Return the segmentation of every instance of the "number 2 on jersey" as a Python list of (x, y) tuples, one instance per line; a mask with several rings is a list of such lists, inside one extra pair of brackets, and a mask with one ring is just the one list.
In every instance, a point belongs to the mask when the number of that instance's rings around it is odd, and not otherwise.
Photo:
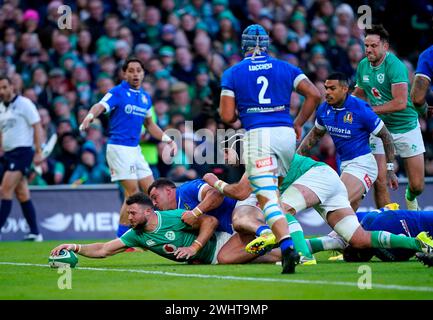
[(264, 98), (265, 94), (269, 84), (268, 79), (264, 76), (259, 76), (257, 79), (257, 84), (263, 84), (258, 96), (259, 102), (261, 104), (269, 104), (271, 103), (271, 99), (269, 98)]

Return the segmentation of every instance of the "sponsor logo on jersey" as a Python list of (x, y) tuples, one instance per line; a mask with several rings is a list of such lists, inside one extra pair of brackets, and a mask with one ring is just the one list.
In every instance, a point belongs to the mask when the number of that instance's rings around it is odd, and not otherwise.
[(283, 111), (287, 108), (283, 105), (282, 106), (268, 107), (251, 107), (246, 110), (247, 113), (261, 113), (276, 112)]
[(172, 244), (164, 244), (163, 247), (163, 251), (168, 254), (172, 254), (176, 251), (177, 247)]
[(326, 125), (327, 130), (331, 135), (335, 135), (343, 137), (347, 137), (346, 138), (351, 136), (351, 130), (346, 128), (340, 128), (328, 125)]
[(268, 158), (256, 160), (256, 168), (260, 168), (270, 166), (272, 166), (273, 162), (272, 161), (272, 157), (268, 157)]
[(267, 70), (273, 67), (272, 64), (273, 63), (264, 63), (266, 64), (249, 65), (249, 71), (256, 71), (263, 70)]
[(151, 239), (149, 239), (146, 241), (146, 245), (150, 247), (151, 246), (157, 245), (156, 244), (156, 242)]
[(350, 112), (348, 111), (343, 118), (344, 123), (347, 123), (352, 124), (353, 120), (353, 116), (352, 112)]
[(367, 186), (367, 188), (371, 188), (372, 184), (371, 178), (367, 175), (369, 174), (365, 174), (364, 179), (365, 182)]
[(369, 82), (369, 75), (364, 75), (363, 78), (363, 82)]
[(168, 231), (165, 233), (165, 237), (169, 240), (171, 241), (175, 240), (176, 236), (175, 238), (175, 234), (174, 231)]
[(133, 107), (132, 105), (128, 104), (127, 104), (124, 109), (126, 114), (128, 114), (132, 113)]
[(379, 99), (383, 98), (382, 97), (379, 90), (377, 88), (373, 87), (371, 90), (371, 92), (375, 98)]
[(384, 73), (378, 73), (377, 76), (377, 80), (381, 85), (384, 81), (385, 77)]
[(125, 113), (127, 114), (131, 114), (139, 116), (146, 116), (148, 110), (145, 108), (140, 107), (135, 105), (127, 104), (124, 109)]

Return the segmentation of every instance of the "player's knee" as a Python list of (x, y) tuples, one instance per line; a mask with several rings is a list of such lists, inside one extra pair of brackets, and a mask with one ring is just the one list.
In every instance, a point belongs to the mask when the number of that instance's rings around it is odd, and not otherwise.
[(424, 180), (418, 179), (411, 179), (416, 181), (410, 181), (409, 184), (410, 191), (414, 194), (418, 194), (417, 195), (422, 193), (424, 189)]
[(357, 243), (354, 247), (360, 248), (356, 246), (357, 245), (362, 245), (363, 240), (362, 232), (357, 232), (360, 226), (357, 218), (355, 214), (351, 214), (346, 216), (335, 224), (334, 229), (340, 236), (342, 236), (345, 241), (351, 244), (353, 242)]

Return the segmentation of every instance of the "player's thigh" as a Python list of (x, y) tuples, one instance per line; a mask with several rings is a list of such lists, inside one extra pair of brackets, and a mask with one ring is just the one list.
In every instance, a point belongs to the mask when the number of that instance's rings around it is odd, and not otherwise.
[(120, 183), (123, 188), (125, 196), (125, 199), (130, 196), (138, 192), (139, 192), (139, 188), (137, 180), (119, 180)]
[(6, 171), (3, 176), (3, 178), (1, 184), (1, 196), (9, 199), (11, 198), (13, 194), (15, 189), (23, 177), (23, 175), (21, 171)]
[[(341, 170), (342, 174), (341, 177), (345, 184), (351, 200), (356, 196), (358, 198), (369, 191), (373, 184), (376, 180), (378, 176), (378, 167), (377, 162), (374, 156), (370, 153), (360, 156), (351, 160), (343, 161), (341, 165)], [(355, 190), (349, 189), (348, 183), (351, 186), (356, 187), (357, 181), (352, 179), (353, 177), (357, 179), (360, 183), (359, 187)]]
[(145, 177), (138, 180), (139, 187), (140, 187), (143, 192), (147, 194), (148, 193), (148, 189), (151, 184), (152, 184), (154, 180), (153, 175), (151, 175), (146, 177)]
[(279, 172), (281, 175), (285, 175), (290, 169), (290, 164), (293, 160), (294, 154), (296, 151), (296, 134), (293, 128), (287, 127), (275, 127), (271, 132), (271, 147), (273, 152), (276, 156), (278, 160)]
[(30, 198), (30, 193), (28, 185), (28, 182), (26, 177), (22, 177), (20, 181), (15, 189), (15, 193), (17, 198), (19, 202), (24, 202), (29, 200)]
[(420, 154), (415, 156), (407, 158), (403, 158), (403, 161), (406, 173), (408, 177), (410, 186), (420, 190), (424, 189), (424, 155)]
[(245, 247), (248, 243), (254, 239), (254, 235), (242, 235), (238, 233), (234, 233), (230, 238), (221, 248), (218, 252), (217, 256), (217, 260), (219, 264), (232, 264), (245, 263), (250, 261), (257, 257), (255, 255), (250, 254), (245, 251)]
[(345, 240), (349, 243), (357, 247), (361, 247), (368, 246), (368, 234), (361, 226), (354, 211), (350, 208), (341, 208), (328, 213), (327, 217), (327, 221), (331, 228), (332, 228)]
[(143, 153), (142, 155), (141, 149), (138, 145), (135, 151), (136, 162), (135, 162), (137, 178), (138, 180), (142, 180), (142, 184), (141, 182), (139, 186), (143, 188), (143, 190), (147, 190), (147, 188), (153, 181), (153, 174), (148, 163), (145, 159)]
[(412, 157), (423, 154), (425, 152), (425, 148), (420, 128), (418, 123), (416, 128), (407, 132), (403, 133), (396, 134), (392, 134), (393, 139), (396, 151), (397, 154), (403, 159)]
[(366, 191), (363, 183), (358, 178), (353, 175), (349, 173), (342, 173), (341, 178), (342, 181), (347, 189), (349, 201), (354, 201), (362, 198), (363, 194), (367, 192)]
[(107, 163), (110, 169), (111, 177), (111, 181), (132, 180), (138, 180), (137, 176), (136, 159), (136, 147), (132, 147), (117, 145), (108, 144), (106, 154)]

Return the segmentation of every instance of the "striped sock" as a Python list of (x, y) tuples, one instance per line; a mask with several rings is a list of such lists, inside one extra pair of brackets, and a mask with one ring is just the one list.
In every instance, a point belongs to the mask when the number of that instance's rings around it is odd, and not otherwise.
[(309, 258), (312, 258), (312, 255), (309, 249), (304, 236), (303, 230), (301, 226), (294, 216), (293, 216), (289, 214), (285, 214), (286, 218), (287, 222), (288, 222), (290, 235), (293, 240), (296, 251), (302, 255)]

